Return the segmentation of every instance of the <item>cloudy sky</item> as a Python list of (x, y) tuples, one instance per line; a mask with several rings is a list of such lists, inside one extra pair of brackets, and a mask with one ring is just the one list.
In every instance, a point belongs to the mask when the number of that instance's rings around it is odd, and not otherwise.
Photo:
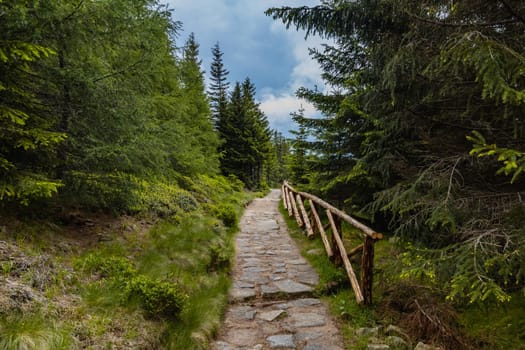
[(309, 38), (305, 41), (303, 32), (298, 32), (291, 28), (287, 31), (283, 24), (268, 17), (263, 13), (267, 8), (286, 6), (313, 6), (319, 4), (319, 0), (169, 0), (170, 8), (174, 10), (174, 19), (181, 21), (183, 25), (183, 31), (179, 39), (179, 46), (185, 41), (190, 32), (194, 32), (200, 47), (200, 52), (204, 68), (208, 74), (211, 61), (211, 49), (218, 41), (223, 53), (223, 61), (230, 73), (228, 77), (232, 86), (235, 81), (242, 81), (248, 76), (257, 87), (257, 98), (269, 120), (271, 127), (287, 134), (289, 129), (294, 128), (289, 114), (304, 106), (306, 115), (314, 115), (315, 109), (305, 101), (297, 99), (294, 94), (298, 87), (303, 86), (311, 88), (323, 86), (318, 65), (308, 56), (308, 47), (320, 47), (321, 40), (317, 38)]

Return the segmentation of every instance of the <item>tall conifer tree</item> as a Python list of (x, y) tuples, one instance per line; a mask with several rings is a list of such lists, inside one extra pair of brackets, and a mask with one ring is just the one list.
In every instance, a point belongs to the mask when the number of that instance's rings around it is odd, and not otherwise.
[(222, 60), (223, 53), (220, 49), (218, 41), (215, 46), (212, 48), (213, 60), (211, 64), (210, 77), (211, 82), (209, 87), (208, 94), (210, 98), (212, 115), (212, 119), (216, 127), (219, 119), (225, 116), (228, 102), (228, 95), (229, 83), (227, 79), (229, 72), (224, 66), (223, 59)]

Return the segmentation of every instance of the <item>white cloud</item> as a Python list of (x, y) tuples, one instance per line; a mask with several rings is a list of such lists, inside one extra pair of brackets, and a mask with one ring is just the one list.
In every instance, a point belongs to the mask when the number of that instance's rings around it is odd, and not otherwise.
[(306, 101), (299, 99), (291, 93), (285, 93), (287, 92), (277, 95), (270, 93), (264, 94), (260, 107), (267, 117), (271, 127), (279, 130), (285, 134), (287, 134), (289, 130), (294, 128), (294, 126), (290, 114), (297, 111), (302, 107), (304, 110), (305, 116), (311, 116), (317, 113), (313, 105)]
[(282, 22), (265, 16), (264, 11), (270, 7), (293, 6), (313, 6), (319, 4), (318, 0), (170, 0), (170, 7), (174, 9), (174, 19), (182, 19), (184, 31), (180, 40), (182, 42), (189, 32), (195, 32), (196, 38), (201, 45), (201, 55), (204, 69), (208, 71), (211, 60), (211, 48), (218, 40), (224, 53), (223, 59), (226, 67), (230, 72), (229, 80), (232, 84), (237, 80), (242, 80), (248, 75), (256, 85), (261, 108), (268, 118), (272, 128), (278, 129), (284, 133), (294, 127), (289, 114), (296, 111), (302, 106), (307, 116), (316, 114), (314, 107), (305, 101), (295, 97), (295, 92), (299, 87), (316, 88), (322, 91), (324, 87), (317, 62), (313, 61), (308, 53), (308, 47), (319, 47), (322, 40), (316, 37), (304, 38), (304, 32), (298, 32), (292, 26), (287, 30)]

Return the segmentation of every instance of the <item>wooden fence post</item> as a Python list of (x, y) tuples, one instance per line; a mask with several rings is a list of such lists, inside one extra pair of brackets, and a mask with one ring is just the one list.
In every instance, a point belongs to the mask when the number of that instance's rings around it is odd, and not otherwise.
[(283, 183), (281, 189), (282, 199), (284, 208), (287, 210), (288, 210), (288, 206), (287, 193), (286, 188)]
[(363, 292), (364, 302), (365, 304), (370, 305), (372, 302), (373, 272), (374, 252), (374, 248), (375, 240), (368, 236), (365, 236), (363, 246), (361, 268), (361, 287)]
[(333, 251), (334, 255), (333, 256), (333, 261), (336, 266), (341, 266), (342, 264), (341, 252), (337, 243), (336, 236), (337, 235), (338, 237), (341, 224), (340, 225), (340, 220), (338, 217), (334, 217), (331, 212), (331, 211), (327, 209), (326, 212), (331, 228), (332, 232), (331, 238)]
[(293, 215), (293, 209), (291, 201), (291, 192), (287, 187), (286, 189), (288, 205), (287, 206), (289, 217), (292, 217)]
[(298, 206), (303, 219), (304, 224), (306, 231), (307, 237), (309, 237), (313, 236), (313, 232), (312, 230), (310, 221), (306, 211), (304, 207), (303, 201), (300, 195), (298, 193), (296, 196)]
[(309, 199), (310, 206), (311, 208), (311, 212), (321, 237), (323, 244), (324, 244), (327, 255), (331, 260), (333, 256), (333, 251), (329, 241), (322, 223), (316, 209), (315, 205), (311, 199)]
[(337, 224), (334, 219), (330, 211), (326, 211), (332, 227), (332, 236), (338, 249), (339, 257), (342, 261), (355, 294), (356, 300), (358, 304), (363, 302), (364, 300), (361, 288), (358, 281), (350, 262), (345, 249), (344, 244), (341, 237), (338, 232), (337, 228)]
[[(338, 266), (343, 265), (354, 290), (356, 299), (358, 303), (372, 304), (373, 271), (374, 247), (375, 241), (384, 238), (381, 233), (376, 232), (344, 212), (315, 196), (305, 192), (301, 192), (297, 191), (285, 181), (282, 186), (284, 207), (288, 210), (289, 217), (294, 216), (299, 226), (302, 227), (306, 226), (306, 231), (309, 236), (314, 235), (316, 230), (320, 233), (326, 252), (331, 261)], [(364, 238), (363, 243), (352, 249), (347, 253), (342, 236), (342, 220), (362, 231)], [(358, 281), (350, 261), (350, 257), (361, 252), (361, 281)], [(329, 222), (324, 226), (317, 212), (316, 205), (324, 208)], [(311, 210), (309, 216), (304, 206), (303, 199), (308, 199)], [(332, 236), (328, 239), (326, 231), (331, 228)]]
[(293, 195), (294, 194), (291, 190), (290, 193), (289, 197), (291, 201), (292, 204), (293, 214), (295, 217), (296, 221), (299, 226), (299, 227), (303, 227), (304, 224), (300, 216), (300, 214), (298, 210), (296, 200)]

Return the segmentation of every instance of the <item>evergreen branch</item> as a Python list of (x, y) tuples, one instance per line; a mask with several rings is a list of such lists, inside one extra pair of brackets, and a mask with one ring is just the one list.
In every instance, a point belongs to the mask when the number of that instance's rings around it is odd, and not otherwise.
[(122, 74), (141, 63), (143, 61), (143, 57), (140, 58), (140, 59), (128, 66), (120, 70), (113, 72), (107, 74), (97, 78), (93, 79), (92, 82), (95, 83), (100, 81), (117, 75)]
[(453, 167), (450, 175), (448, 188), (446, 197), (444, 203), (447, 203), (450, 197), (452, 186), (453, 176), (456, 170), (456, 168), (458, 164), (461, 159), (461, 157), (458, 157)]
[(410, 17), (414, 18), (419, 21), (427, 23), (441, 26), (461, 28), (468, 27), (489, 27), (514, 23), (518, 22), (514, 19), (510, 19), (492, 22), (474, 23), (464, 23), (444, 22), (422, 17), (407, 11), (407, 13)]
[(62, 19), (62, 22), (64, 22), (68, 20), (75, 15), (83, 4), (84, 2), (84, 0), (81, 0), (75, 7), (72, 11), (72, 12)]

